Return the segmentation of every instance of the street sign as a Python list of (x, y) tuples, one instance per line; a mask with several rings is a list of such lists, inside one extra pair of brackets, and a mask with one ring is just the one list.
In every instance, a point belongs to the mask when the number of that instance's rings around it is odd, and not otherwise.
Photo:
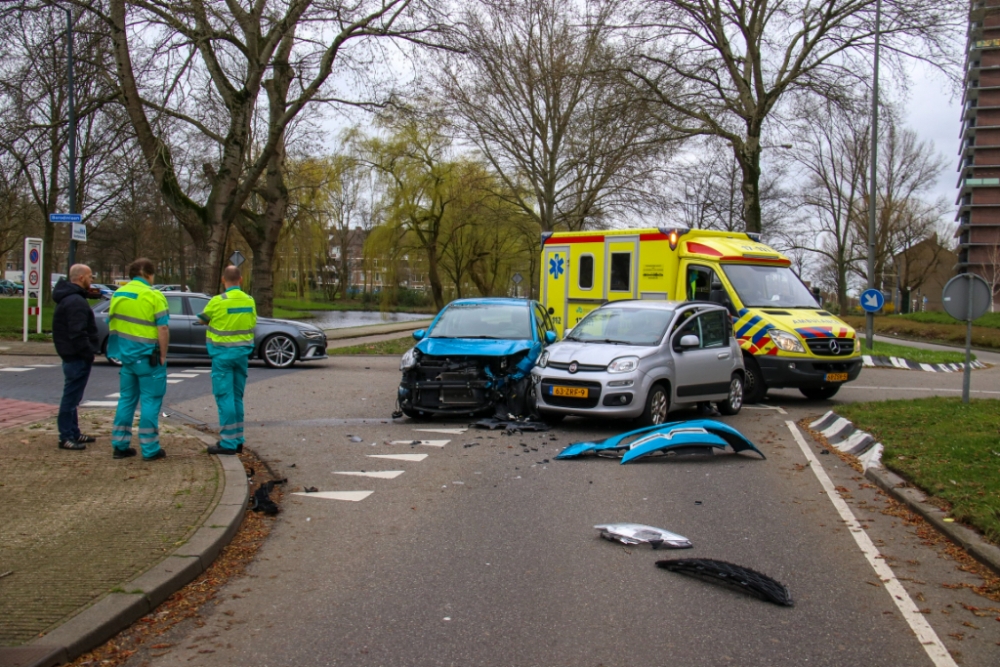
[[(942, 300), (944, 308), (949, 315), (958, 320), (965, 321), (971, 316), (972, 321), (979, 318), (989, 310), (992, 300), (991, 289), (987, 282), (976, 274), (968, 273), (956, 276), (949, 281), (944, 288), (942, 295)], [(970, 313), (969, 303), (970, 293), (972, 298), (972, 308)], [(968, 284), (971, 279), (972, 285)]]
[(240, 251), (236, 250), (230, 257), (229, 260), (232, 265), (238, 267), (245, 262), (245, 258)]
[(863, 291), (860, 297), (860, 304), (863, 310), (870, 313), (876, 312), (882, 309), (884, 305), (884, 296), (879, 290), (873, 289)]
[(514, 273), (511, 279), (512, 281), (515, 285), (519, 285), (522, 282), (523, 278), (521, 274), (519, 273)]
[[(43, 274), (43, 240), (38, 238), (24, 238), (24, 268), (23, 325), (23, 341), (28, 342), (29, 313), (36, 316), (36, 330), (39, 335), (42, 331), (41, 296), (42, 295), (41, 280)], [(29, 300), (34, 297), (38, 299), (37, 307), (29, 307)]]
[(85, 224), (81, 223), (72, 223), (71, 239), (80, 242), (87, 242), (87, 232)]
[(53, 213), (49, 215), (49, 222), (54, 223), (82, 223), (82, 215), (73, 213)]

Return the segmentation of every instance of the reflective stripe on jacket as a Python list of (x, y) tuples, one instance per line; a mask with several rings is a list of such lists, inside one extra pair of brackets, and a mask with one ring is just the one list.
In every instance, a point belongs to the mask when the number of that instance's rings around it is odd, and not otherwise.
[(252, 347), (254, 342), (254, 329), (257, 317), (254, 299), (237, 287), (233, 287), (212, 298), (198, 317), (208, 323), (207, 340), (211, 346), (222, 347)]
[[(117, 290), (112, 297), (108, 311), (109, 337), (109, 355), (117, 356), (126, 362), (136, 360), (152, 353), (158, 342), (158, 334), (157, 327), (166, 325), (169, 320), (169, 308), (165, 297), (162, 292), (152, 289), (142, 278), (136, 278)], [(112, 348), (116, 352), (112, 355)]]

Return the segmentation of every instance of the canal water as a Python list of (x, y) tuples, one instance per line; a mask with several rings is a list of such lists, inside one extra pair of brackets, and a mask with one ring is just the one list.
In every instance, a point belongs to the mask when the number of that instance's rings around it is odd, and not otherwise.
[(377, 311), (310, 311), (315, 316), (304, 321), (324, 329), (333, 329), (419, 320), (433, 319), (433, 315), (416, 313), (384, 313)]

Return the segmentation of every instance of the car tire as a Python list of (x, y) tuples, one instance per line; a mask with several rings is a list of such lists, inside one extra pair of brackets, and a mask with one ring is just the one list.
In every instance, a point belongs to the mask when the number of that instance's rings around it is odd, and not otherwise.
[(765, 380), (758, 364), (752, 356), (744, 354), (744, 361), (746, 377), (744, 383), (744, 403), (756, 403), (762, 401), (766, 395), (768, 390)]
[(656, 425), (666, 423), (670, 405), (670, 401), (669, 392), (665, 385), (658, 383), (651, 387), (646, 397), (645, 408), (642, 414), (638, 419), (639, 425), (643, 427)]
[(295, 341), (290, 337), (282, 333), (278, 333), (267, 338), (261, 345), (261, 357), (268, 367), (276, 369), (284, 369), (292, 367), (297, 359), (298, 353), (297, 347)]
[(819, 387), (803, 387), (798, 390), (807, 398), (811, 400), (826, 400), (832, 398), (839, 390), (841, 385), (826, 385)]
[(733, 373), (731, 378), (729, 395), (726, 400), (718, 402), (717, 406), (720, 413), (727, 416), (733, 416), (738, 414), (742, 407), (744, 396), (744, 380), (740, 373)]

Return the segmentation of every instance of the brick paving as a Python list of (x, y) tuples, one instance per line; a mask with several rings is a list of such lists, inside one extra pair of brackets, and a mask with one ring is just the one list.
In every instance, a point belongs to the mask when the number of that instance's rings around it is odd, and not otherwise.
[(58, 406), (47, 404), (0, 398), (0, 429), (31, 423), (52, 416), (58, 412)]
[[(112, 460), (109, 434), (112, 416), (111, 411), (89, 411), (81, 415), (81, 430), (99, 438), (83, 452), (58, 450), (54, 419), (0, 430), (0, 459), (3, 471), (0, 481), (0, 575), (11, 572), (0, 579), (0, 646), (14, 646), (25, 643), (158, 562), (193, 533), (213, 506), (219, 489), (218, 463), (204, 453), (204, 443), (179, 429), (161, 424), (161, 444), (169, 456), (164, 460), (146, 463), (139, 458)], [(6, 403), (36, 404), (0, 400), (0, 418)]]

